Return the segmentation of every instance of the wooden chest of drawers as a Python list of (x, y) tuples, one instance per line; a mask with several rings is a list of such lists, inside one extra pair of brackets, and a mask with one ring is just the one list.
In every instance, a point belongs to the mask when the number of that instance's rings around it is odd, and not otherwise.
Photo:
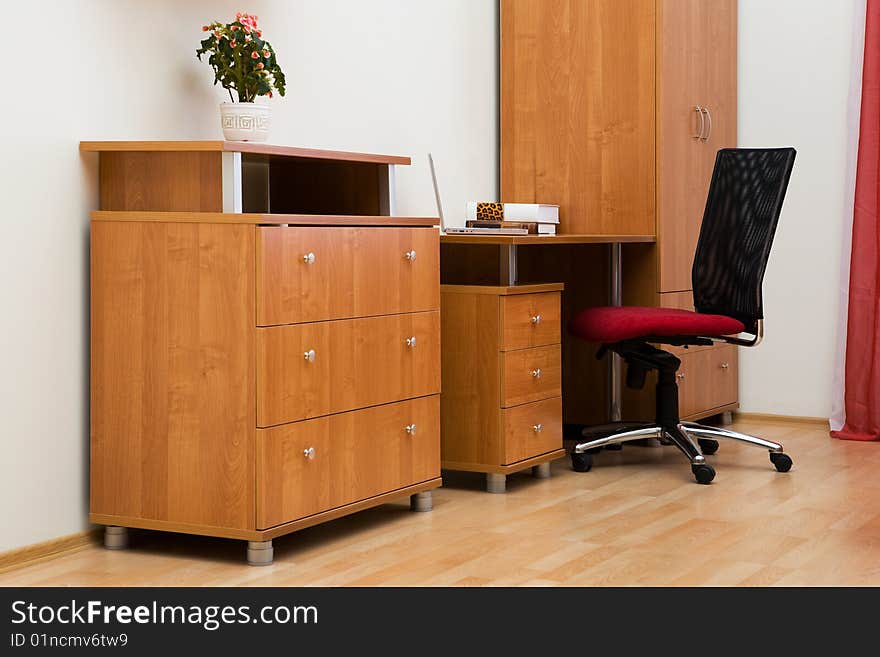
[[(204, 199), (210, 190), (189, 187), (145, 193), (150, 171), (177, 166), (158, 146), (142, 169), (136, 166), (146, 154), (122, 152), (102, 164), (102, 199), (114, 210), (94, 212), (91, 230), (91, 521), (116, 528), (133, 527), (247, 539), (252, 563), (269, 563), (273, 537), (408, 495), (418, 510), (430, 509), (430, 490), (440, 485), (440, 397), (439, 238), (434, 219), (386, 216), (175, 211), (173, 205), (191, 194)], [(346, 169), (339, 178), (364, 177), (364, 188), (345, 196), (353, 210), (378, 206), (382, 167), (399, 158), (292, 150), (300, 168), (324, 156)], [(299, 190), (309, 198), (294, 198), (288, 186), (276, 185), (272, 205), (315, 203), (315, 190)], [(251, 165), (285, 168), (275, 146), (271, 158), (252, 161)], [(343, 204), (330, 184), (323, 202)]]
[(441, 440), (442, 466), (447, 469), (483, 472), (487, 474), (487, 488), (492, 492), (504, 492), (506, 474), (532, 467), (537, 476), (549, 475), (549, 461), (564, 455), (562, 443), (560, 284), (513, 286), (441, 286), (441, 323), (443, 392), (441, 396)]

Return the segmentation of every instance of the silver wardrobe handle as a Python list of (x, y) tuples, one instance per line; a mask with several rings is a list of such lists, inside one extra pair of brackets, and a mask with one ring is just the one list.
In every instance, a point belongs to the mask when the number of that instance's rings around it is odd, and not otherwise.
[(410, 436), (414, 436), (416, 433), (416, 424), (412, 423), (414, 424), (409, 424), (404, 427), (405, 432)]
[(537, 368), (531, 371), (531, 375), (536, 379), (541, 378), (542, 374), (542, 370), (539, 368)]
[(543, 319), (541, 314), (537, 314), (531, 317), (531, 322), (533, 325), (537, 325), (541, 323), (542, 319)]
[(405, 343), (407, 347), (414, 348), (417, 346), (417, 339), (414, 335), (413, 337), (406, 338)]
[(305, 264), (314, 264), (315, 260), (315, 255), (312, 251), (308, 253), (303, 255), (302, 259)]
[(415, 250), (409, 250), (411, 251), (407, 251), (404, 255), (404, 258), (408, 261), (412, 262), (416, 260), (417, 254)]
[(304, 352), (303, 354), (304, 360), (308, 361), (309, 362), (313, 362), (315, 361), (316, 353), (314, 349), (310, 349), (310, 350)]
[(704, 113), (707, 120), (706, 123), (706, 133), (704, 138), (703, 136), (703, 141), (706, 142), (710, 139), (712, 132), (712, 128), (713, 126), (711, 113), (708, 107), (703, 107), (701, 113), (702, 114)]
[(702, 140), (705, 129), (705, 117), (703, 112), (704, 108), (698, 105), (693, 108), (693, 111), (697, 112), (700, 118), (700, 128), (698, 134), (692, 136), (693, 139)]
[(533, 425), (532, 429), (535, 433), (539, 433), (543, 431), (543, 425), (540, 423)]
[(303, 454), (306, 459), (310, 460), (314, 460), (316, 453), (316, 452), (314, 447), (310, 447), (308, 448), (303, 450)]

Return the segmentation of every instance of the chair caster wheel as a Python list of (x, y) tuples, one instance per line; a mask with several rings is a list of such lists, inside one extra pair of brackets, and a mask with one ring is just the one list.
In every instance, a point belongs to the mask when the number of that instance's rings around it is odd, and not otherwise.
[(577, 472), (589, 472), (592, 466), (592, 456), (587, 453), (571, 453), (572, 469)]
[(697, 440), (701, 450), (704, 455), (711, 455), (716, 453), (719, 448), (719, 442), (713, 439), (701, 438)]
[(715, 471), (713, 467), (707, 464), (692, 464), (692, 471), (698, 484), (709, 484), (715, 478)]
[(792, 459), (787, 454), (779, 452), (770, 452), (770, 459), (778, 472), (789, 472), (793, 464)]

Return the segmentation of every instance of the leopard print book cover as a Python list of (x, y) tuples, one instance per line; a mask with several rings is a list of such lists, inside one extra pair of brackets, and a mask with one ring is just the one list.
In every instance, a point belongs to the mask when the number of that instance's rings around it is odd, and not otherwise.
[(503, 221), (504, 216), (503, 211), (503, 204), (499, 202), (477, 202), (476, 217), (477, 220), (495, 221)]

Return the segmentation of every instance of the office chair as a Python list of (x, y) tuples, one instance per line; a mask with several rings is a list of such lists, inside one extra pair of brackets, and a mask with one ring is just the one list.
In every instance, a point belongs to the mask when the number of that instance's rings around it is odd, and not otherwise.
[(717, 438), (727, 438), (766, 448), (777, 471), (788, 472), (793, 462), (779, 443), (724, 429), (679, 420), (677, 372), (681, 362), (675, 355), (652, 345), (663, 344), (676, 346), (709, 345), (719, 342), (755, 347), (763, 338), (762, 281), (796, 153), (792, 148), (775, 149), (722, 149), (717, 154), (692, 270), (693, 299), (696, 312), (652, 307), (596, 307), (583, 310), (570, 321), (569, 332), (582, 340), (602, 343), (597, 359), (610, 351), (620, 355), (627, 366), (626, 385), (637, 390), (644, 387), (648, 370), (657, 370), (655, 423), (640, 425), (627, 424), (575, 446), (571, 456), (573, 469), (582, 473), (591, 470), (592, 456), (606, 446), (617, 446), (631, 440), (654, 438), (674, 444), (689, 459), (696, 482), (708, 485), (716, 474), (703, 455), (717, 452)]

